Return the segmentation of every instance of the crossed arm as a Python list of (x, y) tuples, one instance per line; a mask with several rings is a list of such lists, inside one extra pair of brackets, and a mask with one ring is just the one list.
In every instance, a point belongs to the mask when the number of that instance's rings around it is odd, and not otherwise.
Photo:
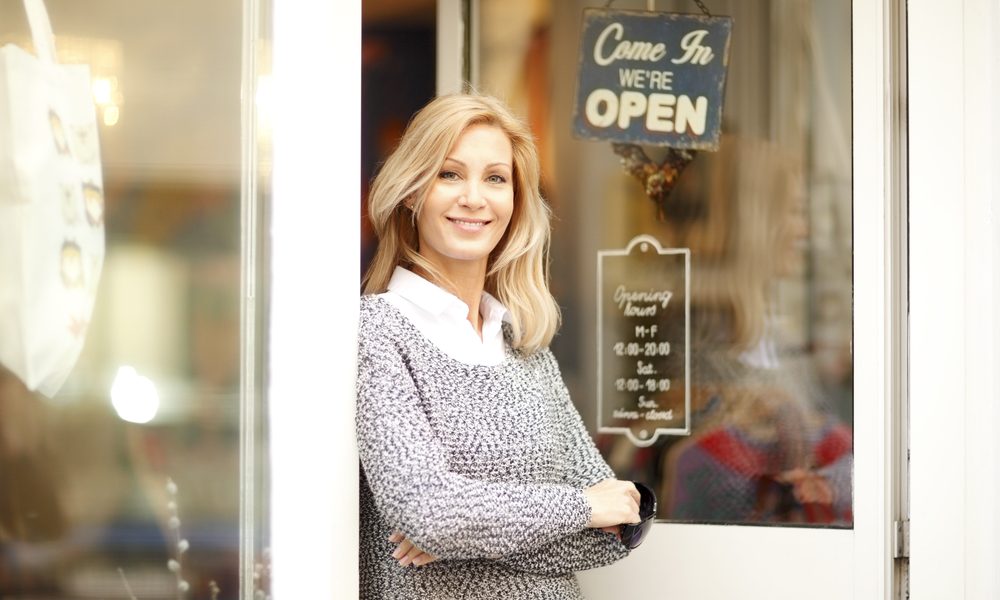
[(554, 358), (545, 350), (545, 368), (553, 370), (553, 398), (564, 417), (560, 422), (559, 440), (564, 461), (562, 479), (557, 483), (500, 482), (474, 479), (449, 470), (446, 455), (419, 404), (416, 386), (399, 352), (385, 344), (362, 344), (359, 348), (358, 408), (358, 438), (361, 461), (378, 509), (395, 533), (390, 539), (399, 544), (394, 555), (403, 564), (421, 565), (436, 559), (490, 559), (516, 570), (539, 573), (564, 573), (601, 566), (622, 558), (628, 553), (612, 532), (612, 525), (637, 519), (637, 503), (633, 517), (629, 500), (635, 488), (626, 482), (618, 482), (597, 451), (563, 385)]

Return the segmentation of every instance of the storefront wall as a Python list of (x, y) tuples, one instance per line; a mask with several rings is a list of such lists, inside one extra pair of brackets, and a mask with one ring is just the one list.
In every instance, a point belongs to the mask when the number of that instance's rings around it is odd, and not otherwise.
[[(991, 372), (997, 338), (993, 297), (995, 290), (996, 224), (992, 222), (996, 185), (988, 167), (996, 159), (996, 126), (989, 113), (997, 67), (991, 45), (1000, 30), (995, 8), (969, 0), (960, 11), (943, 18), (930, 3), (910, 3), (908, 38), (910, 79), (909, 83), (910, 365), (908, 380), (912, 411), (912, 463), (911, 598), (993, 597), (998, 588), (991, 566), (995, 564), (998, 535), (992, 509), (996, 485), (996, 447), (988, 440), (996, 425), (996, 385)], [(820, 545), (852, 556), (837, 573), (836, 597), (893, 598), (892, 521), (899, 509), (892, 502), (893, 408), (883, 397), (899, 392), (892, 382), (891, 364), (904, 359), (885, 325), (897, 309), (888, 302), (893, 245), (890, 194), (894, 193), (889, 150), (895, 118), (906, 119), (900, 106), (891, 107), (887, 8), (860, 2), (853, 7), (854, 54), (869, 59), (853, 68), (855, 255), (865, 259), (855, 262), (855, 350), (858, 388), (872, 386), (870, 395), (856, 394), (856, 488), (855, 527), (853, 531), (804, 534), (805, 545), (791, 550), (786, 543), (775, 544), (783, 559), (801, 550), (817, 553)], [(314, 566), (276, 559), (276, 586), (312, 585), (314, 592), (352, 595), (357, 556), (350, 525), (357, 511), (351, 494), (332, 493), (306, 502), (274, 502), (275, 552), (296, 557), (296, 548), (307, 547), (333, 569), (318, 582)], [(583, 581), (596, 599), (628, 582), (629, 588), (658, 594), (668, 586), (654, 577), (665, 570), (659, 552), (716, 555), (730, 550), (727, 528), (662, 525), (632, 563), (583, 575)], [(353, 489), (354, 452), (349, 433), (350, 407), (333, 399), (348, 392), (353, 375), (348, 341), (336, 350), (346, 356), (329, 373), (331, 386), (312, 409), (330, 422), (346, 424), (342, 435), (324, 450), (334, 458), (323, 476), (330, 485)], [(771, 598), (775, 574), (747, 561), (694, 576), (704, 585), (688, 589), (677, 597), (725, 597), (720, 579), (746, 575), (743, 594)], [(310, 351), (329, 354), (339, 332), (352, 328), (351, 294), (339, 293), (331, 319), (271, 349), (277, 353)], [(293, 227), (281, 228), (281, 210), (299, 211), (279, 198), (275, 205), (275, 253), (315, 250)], [(358, 252), (349, 227), (329, 236), (328, 256), (350, 266)], [(306, 529), (279, 523), (305, 507), (312, 516), (334, 507), (337, 521)], [(275, 471), (294, 472), (306, 454), (286, 438), (287, 455), (276, 435)], [(789, 598), (813, 593), (822, 577), (785, 572), (776, 576), (796, 582), (783, 590)], [(309, 498), (317, 481), (315, 471), (305, 478), (285, 484), (290, 498)], [(963, 114), (943, 138), (938, 106), (946, 104)], [(357, 29), (344, 20), (328, 20), (328, 38), (349, 37)], [(299, 360), (286, 362), (287, 378), (309, 381), (311, 367)], [(272, 419), (295, 419), (291, 405), (274, 403)], [(302, 172), (300, 182), (328, 183), (328, 173)], [(751, 542), (759, 549), (767, 536), (782, 537), (784, 530), (768, 529)], [(297, 306), (290, 298), (283, 307), (276, 301), (275, 318)], [(942, 48), (961, 48), (962, 59), (948, 60)], [(296, 46), (299, 37), (289, 34), (283, 43), (279, 32), (278, 46)], [(351, 140), (340, 134), (336, 142), (349, 156)], [(304, 92), (314, 81), (304, 73), (298, 81)], [(295, 270), (276, 271), (276, 285)], [(946, 416), (939, 408), (944, 397), (950, 398)], [(302, 292), (314, 284), (302, 275)], [(943, 306), (963, 306), (965, 310), (942, 311)], [(316, 531), (336, 531), (331, 539)], [(341, 276), (357, 275), (351, 266)]]
[[(353, 406), (357, 283), (361, 258), (357, 213), (360, 127), (361, 1), (305, 5), (274, 2), (273, 29), (255, 20), (270, 11), (257, 3), (163, 8), (106, 1), (96, 13), (50, 0), (54, 28), (102, 57), (110, 92), (101, 114), (107, 196), (108, 251), (102, 295), (79, 368), (55, 400), (32, 395), (3, 374), (0, 432), (4, 506), (0, 526), (0, 595), (7, 597), (174, 597), (182, 580), (191, 598), (211, 597), (211, 581), (222, 586), (219, 598), (254, 597), (255, 585), (279, 598), (340, 598), (357, 596), (357, 470)], [(614, 598), (623, 594), (693, 598), (891, 598), (902, 577), (894, 553), (893, 520), (909, 515), (909, 589), (911, 598), (990, 598), (1000, 596), (1000, 520), (995, 515), (1000, 467), (1000, 390), (995, 373), (1000, 342), (1000, 227), (998, 221), (1000, 10), (992, 0), (965, 0), (945, 12), (937, 1), (907, 2), (907, 102), (897, 102), (891, 31), (898, 26), (891, 3), (854, 2), (851, 19), (853, 331), (853, 521), (850, 528), (829, 529), (658, 523), (644, 546), (623, 563), (580, 575), (589, 598)], [(161, 388), (160, 411), (145, 424), (126, 421), (111, 392), (119, 367), (130, 365)], [(584, 212), (567, 212), (557, 261), (587, 247)], [(17, 2), (0, 4), (0, 36), (20, 42), (25, 32)], [(563, 357), (571, 386), (585, 389), (590, 353)], [(909, 425), (909, 494), (900, 491), (898, 454)], [(586, 307), (566, 315), (586, 349)], [(591, 295), (594, 283), (585, 277), (565, 283)], [(457, 47), (465, 32), (453, 27), (443, 48)], [(273, 40), (273, 76), (259, 64)], [(139, 24), (153, 21), (169, 32), (158, 36)], [(267, 106), (267, 127), (248, 106)], [(169, 561), (183, 555), (183, 580)], [(440, 1), (460, 19), (459, 2)], [(255, 460), (268, 451), (270, 469)]]

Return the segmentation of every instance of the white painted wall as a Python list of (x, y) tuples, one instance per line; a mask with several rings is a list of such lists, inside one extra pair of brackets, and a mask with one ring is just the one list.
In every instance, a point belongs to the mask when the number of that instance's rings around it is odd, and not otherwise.
[(273, 166), (270, 374), (271, 517), (274, 597), (282, 600), (356, 598), (358, 593), (358, 463), (354, 430), (354, 390), (360, 254), (358, 203), (360, 195), (360, 100), (361, 0), (339, 0), (335, 2), (299, 3), (274, 1), (273, 58), (274, 103), (273, 124)]
[(997, 509), (1000, 463), (995, 435), (1000, 426), (997, 345), (998, 297), (997, 161), (1000, 157), (996, 119), (997, 95), (998, 11), (996, 0), (966, 0), (947, 5), (933, 0), (909, 0), (910, 105), (911, 381), (911, 597), (915, 599), (976, 599), (1000, 597), (996, 565), (1000, 562)]

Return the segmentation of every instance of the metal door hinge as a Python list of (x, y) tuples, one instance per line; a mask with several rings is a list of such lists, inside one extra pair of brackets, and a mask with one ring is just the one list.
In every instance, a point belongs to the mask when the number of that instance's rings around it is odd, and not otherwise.
[(900, 520), (894, 522), (893, 540), (893, 559), (909, 558), (909, 527), (910, 523), (908, 519)]

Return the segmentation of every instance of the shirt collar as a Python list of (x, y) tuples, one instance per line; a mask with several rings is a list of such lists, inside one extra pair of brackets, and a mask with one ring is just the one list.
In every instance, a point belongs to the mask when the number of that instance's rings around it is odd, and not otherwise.
[(483, 317), (484, 323), (491, 322), (499, 323), (502, 321), (510, 322), (510, 316), (509, 311), (501, 302), (488, 292), (483, 291), (480, 308), (480, 313)]
[[(447, 314), (465, 320), (468, 315), (469, 308), (462, 300), (419, 275), (400, 266), (396, 266), (389, 282), (387, 289), (433, 315)], [(492, 295), (484, 291), (480, 304), (480, 313), (483, 318), (484, 328), (487, 323), (498, 323), (510, 320), (508, 309)]]

